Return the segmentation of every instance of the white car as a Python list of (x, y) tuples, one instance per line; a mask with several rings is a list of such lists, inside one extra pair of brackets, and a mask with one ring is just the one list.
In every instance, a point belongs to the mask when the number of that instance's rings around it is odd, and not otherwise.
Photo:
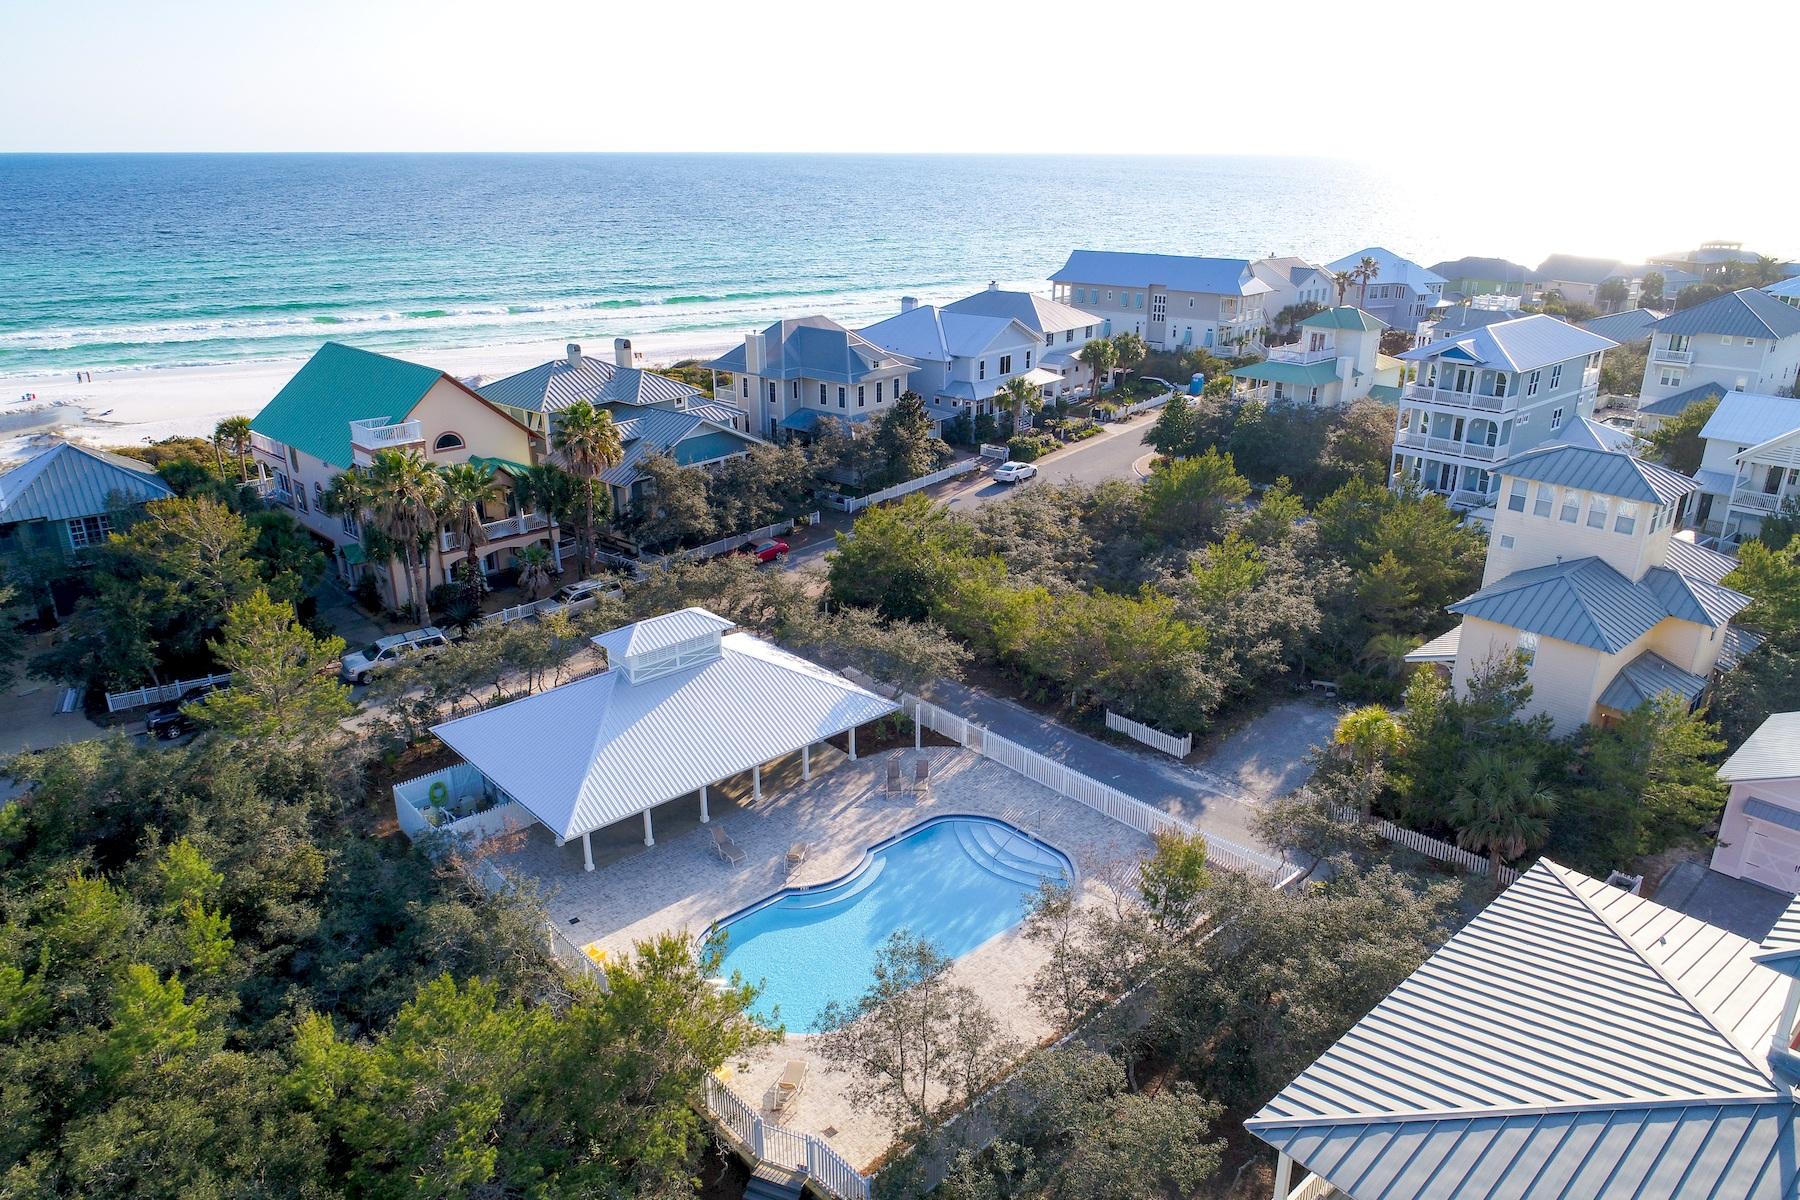
[(420, 652), (440, 648), (448, 644), (449, 638), (438, 627), (428, 627), (404, 633), (391, 635), (381, 638), (358, 651), (344, 655), (341, 660), (341, 678), (346, 682), (365, 685), (374, 673), (384, 671)]
[(566, 611), (572, 613), (594, 607), (601, 596), (620, 598), (624, 594), (616, 580), (605, 577), (593, 577), (563, 585), (553, 596), (552, 603), (545, 607), (544, 612)]
[(1000, 465), (995, 469), (993, 477), (997, 482), (1008, 483), (1019, 483), (1034, 477), (1038, 474), (1038, 469), (1034, 464), (1009, 461)]

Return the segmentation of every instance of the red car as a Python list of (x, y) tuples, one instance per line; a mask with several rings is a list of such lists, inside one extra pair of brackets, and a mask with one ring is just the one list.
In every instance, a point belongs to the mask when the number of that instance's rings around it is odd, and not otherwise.
[(756, 543), (746, 543), (736, 552), (754, 556), (760, 563), (770, 563), (789, 553), (791, 548), (787, 542), (777, 539)]

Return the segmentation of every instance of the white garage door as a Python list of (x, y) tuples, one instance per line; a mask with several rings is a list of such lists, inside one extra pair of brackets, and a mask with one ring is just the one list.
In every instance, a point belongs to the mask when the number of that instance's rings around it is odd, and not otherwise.
[(1753, 818), (1748, 821), (1748, 832), (1742, 874), (1744, 878), (1791, 893), (1800, 893), (1800, 834), (1769, 822)]

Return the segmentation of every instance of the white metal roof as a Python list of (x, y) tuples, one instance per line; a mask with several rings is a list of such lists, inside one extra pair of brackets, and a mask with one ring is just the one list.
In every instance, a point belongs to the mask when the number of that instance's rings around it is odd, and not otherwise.
[(1720, 780), (1734, 781), (1800, 778), (1800, 711), (1772, 714), (1723, 764), (1718, 773)]
[(1755, 446), (1800, 431), (1800, 399), (1756, 393), (1732, 391), (1725, 393), (1701, 430), (1702, 439), (1730, 442), (1746, 446)]
[(1788, 981), (1757, 961), (1758, 946), (1713, 926), (1544, 860), (1509, 888), (1247, 1123), (1249, 1129), (1355, 1200), (1446, 1200), (1478, 1197), (1532, 1200), (1616, 1196), (1714, 1200), (1791, 1197), (1800, 1178), (1794, 1105), (1774, 1083), (1767, 1052)]
[(1425, 663), (1451, 664), (1455, 662), (1459, 649), (1462, 626), (1459, 624), (1448, 631), (1414, 649), (1405, 655), (1405, 662), (1414, 664)]
[(1459, 351), (1476, 362), (1517, 372), (1534, 370), (1618, 347), (1618, 343), (1545, 314), (1540, 313), (1521, 316), (1448, 337), (1404, 352), (1397, 357), (1409, 361), (1423, 361), (1451, 351)]
[(437, 726), (433, 732), (563, 840), (593, 831), (896, 710), (896, 705), (834, 673), (743, 632), (723, 635), (717, 652), (635, 683), (623, 668), (630, 657), (675, 649), (720, 633), (730, 623), (702, 609), (687, 609), (601, 634), (594, 640), (607, 649), (612, 667), (607, 672)]

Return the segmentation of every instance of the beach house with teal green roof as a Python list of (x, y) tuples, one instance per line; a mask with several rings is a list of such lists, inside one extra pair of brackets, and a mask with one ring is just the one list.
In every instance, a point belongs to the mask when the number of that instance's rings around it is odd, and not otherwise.
[(1286, 346), (1272, 347), (1266, 359), (1231, 371), (1239, 397), (1271, 403), (1294, 403), (1314, 407), (1340, 407), (1373, 394), (1386, 401), (1396, 397), (1402, 374), (1401, 363), (1380, 353), (1380, 336), (1388, 326), (1370, 314), (1352, 305), (1341, 305), (1314, 314), (1300, 322), (1298, 342)]
[(0, 564), (34, 551), (54, 551), (66, 556), (104, 542), (120, 516), (154, 500), (171, 498), (174, 493), (148, 464), (68, 442), (58, 442), (0, 474)]
[[(483, 572), (497, 582), (517, 566), (519, 551), (536, 543), (560, 554), (559, 530), (546, 516), (523, 505), (512, 485), (515, 476), (545, 456), (546, 440), (511, 413), (439, 369), (335, 343), (325, 343), (252, 420), (252, 452), (272, 482), (270, 499), (291, 509), (300, 523), (331, 546), (340, 575), (349, 583), (371, 572), (386, 602), (397, 607), (408, 603), (406, 572), (395, 563), (368, 562), (356, 518), (326, 513), (323, 499), (332, 479), (345, 470), (366, 467), (384, 450), (412, 451), (435, 467), (467, 462), (494, 467), (500, 494), (485, 506), (487, 543), (478, 548)], [(440, 583), (468, 552), (451, 532), (441, 529), (433, 542), (427, 568), (428, 585)]]

